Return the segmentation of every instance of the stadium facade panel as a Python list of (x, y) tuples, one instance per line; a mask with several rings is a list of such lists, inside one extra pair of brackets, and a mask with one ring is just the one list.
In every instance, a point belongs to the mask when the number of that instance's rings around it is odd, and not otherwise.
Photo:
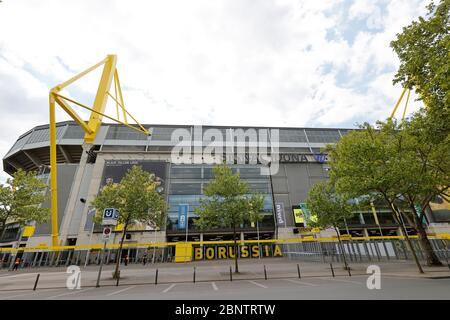
[[(83, 151), (84, 132), (72, 121), (57, 123), (58, 202), (59, 220), (59, 237), (62, 245), (99, 243), (101, 239), (101, 227), (93, 224), (92, 219), (94, 211), (90, 204), (102, 186), (110, 180), (118, 182), (132, 165), (140, 165), (145, 170), (155, 173), (162, 181), (162, 192), (169, 206), (166, 225), (158, 232), (150, 225), (134, 225), (126, 238), (129, 243), (138, 243), (158, 241), (185, 241), (187, 231), (178, 227), (178, 210), (180, 205), (188, 205), (188, 240), (229, 240), (232, 236), (232, 229), (199, 230), (194, 223), (196, 217), (194, 211), (203, 195), (204, 187), (212, 177), (212, 165), (201, 160), (208, 145), (215, 145), (208, 132), (236, 142), (231, 154), (224, 144), (223, 151), (234, 172), (239, 172), (242, 179), (248, 182), (252, 191), (261, 193), (264, 197), (263, 220), (259, 223), (239, 226), (240, 239), (266, 239), (310, 236), (311, 229), (295, 221), (295, 212), (302, 208), (309, 190), (314, 183), (328, 179), (327, 157), (320, 152), (327, 144), (336, 142), (352, 129), (304, 128), (284, 128), (166, 125), (144, 125), (152, 134), (147, 137), (124, 126), (113, 124), (103, 124), (90, 150)], [(35, 127), (19, 137), (3, 159), (4, 171), (11, 174), (20, 169), (37, 171), (40, 177), (48, 182), (49, 176), (49, 125)], [(365, 210), (358, 212), (342, 233), (350, 233), (355, 236), (380, 235), (394, 235), (398, 233), (398, 228), (389, 210), (377, 208), (381, 228), (375, 224), (372, 212)], [(11, 223), (1, 240), (0, 246), (11, 246), (20, 239), (21, 245), (32, 246), (50, 242), (50, 223), (37, 224), (33, 237), (27, 238), (20, 237), (19, 227)], [(275, 143), (271, 140), (261, 139), (261, 132), (277, 130), (278, 163), (269, 165), (260, 160), (262, 150), (245, 139), (256, 135), (259, 144), (270, 148)], [(190, 148), (190, 162), (181, 163), (171, 152), (181, 141), (173, 135), (180, 132), (184, 135), (183, 146)], [(119, 229), (113, 237), (113, 241), (119, 242)], [(427, 217), (430, 223), (443, 221), (434, 221), (431, 212)], [(235, 139), (237, 135), (244, 133), (244, 140)], [(271, 175), (261, 174), (264, 170), (270, 170)], [(48, 200), (43, 206), (50, 205)]]

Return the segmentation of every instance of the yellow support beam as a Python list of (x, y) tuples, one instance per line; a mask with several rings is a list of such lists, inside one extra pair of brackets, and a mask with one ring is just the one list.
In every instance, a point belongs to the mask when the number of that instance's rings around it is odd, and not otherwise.
[(393, 118), (403, 97), (407, 89), (406, 87), (405, 87), (393, 110), (391, 114), (390, 118)]
[(58, 203), (57, 196), (57, 177), (56, 144), (56, 132), (55, 109), (55, 96), (52, 94), (50, 94), (49, 101), (50, 111), (49, 109), (50, 117), (50, 124), (49, 122), (50, 130), (50, 166), (51, 184), (50, 188), (51, 198), (51, 230), (52, 246), (58, 246), (58, 212), (57, 207)]
[(86, 133), (84, 138), (85, 142), (89, 144), (94, 142), (95, 137), (98, 130), (101, 124), (102, 120), (102, 115), (99, 114), (104, 112), (107, 101), (107, 94), (110, 88), (115, 72), (117, 58), (116, 55), (108, 55), (104, 67), (95, 99), (93, 106), (93, 110), (98, 111), (95, 113), (91, 113), (90, 118), (88, 122), (88, 126), (92, 131), (92, 133)]
[[(149, 135), (149, 133), (135, 118), (131, 116), (125, 108), (116, 67), (117, 59), (117, 55), (108, 55), (106, 58), (76, 75), (68, 80), (52, 88), (49, 94), (49, 106), (50, 148), (50, 157), (51, 177), (50, 181), (51, 205), (51, 229), (52, 247), (58, 247), (58, 235), (59, 231), (58, 224), (58, 208), (57, 185), (57, 164), (56, 157), (57, 153), (56, 136), (56, 128), (55, 109), (57, 103), (85, 132), (84, 142), (91, 145), (94, 141), (102, 122), (102, 118), (105, 117), (124, 125), (144, 134)], [(104, 66), (95, 98), (92, 109), (80, 103), (59, 94), (60, 91), (102, 65)], [(124, 116), (124, 122), (106, 115), (105, 110), (110, 89), (113, 79), (114, 81), (116, 96), (112, 98), (121, 106)], [(68, 103), (67, 101), (71, 102), (75, 104), (91, 111), (89, 121), (85, 122)], [(129, 125), (126, 116), (127, 114), (135, 121), (139, 128)]]

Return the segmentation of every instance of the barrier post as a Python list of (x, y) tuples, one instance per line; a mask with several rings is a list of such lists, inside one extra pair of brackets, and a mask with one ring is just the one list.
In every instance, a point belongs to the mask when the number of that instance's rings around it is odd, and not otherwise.
[(37, 275), (33, 289), (33, 291), (35, 291), (40, 277), (40, 274), (37, 274)]
[(197, 282), (196, 281), (196, 268), (194, 265), (193, 270), (193, 283)]
[(332, 271), (332, 276), (335, 277), (334, 269), (333, 268), (332, 263), (330, 263), (331, 273)]
[(301, 280), (301, 276), (299, 264), (297, 264), (297, 266), (298, 278), (300, 278)]

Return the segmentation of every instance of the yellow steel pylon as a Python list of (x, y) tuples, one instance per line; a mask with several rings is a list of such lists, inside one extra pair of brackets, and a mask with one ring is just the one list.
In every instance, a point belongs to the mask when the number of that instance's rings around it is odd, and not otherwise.
[[(50, 190), (51, 194), (51, 206), (52, 246), (58, 246), (58, 226), (57, 189), (56, 130), (55, 107), (57, 103), (85, 132), (84, 141), (87, 144), (92, 144), (101, 125), (103, 116), (107, 118), (149, 136), (151, 134), (125, 109), (118, 74), (116, 67), (117, 55), (108, 55), (106, 58), (98, 63), (51, 89), (49, 94), (50, 132), (50, 150), (51, 182)], [(102, 65), (104, 66), (94, 102), (92, 108), (78, 102), (62, 95), (59, 92), (71, 84)], [(72, 109), (69, 102), (91, 111), (90, 119), (87, 123)], [(117, 118), (112, 117), (104, 114), (108, 96), (112, 98), (116, 103)], [(137, 127), (128, 124), (127, 115), (135, 121)], [(109, 92), (113, 79), (114, 81), (114, 96)], [(123, 113), (123, 122), (119, 118), (119, 105)]]

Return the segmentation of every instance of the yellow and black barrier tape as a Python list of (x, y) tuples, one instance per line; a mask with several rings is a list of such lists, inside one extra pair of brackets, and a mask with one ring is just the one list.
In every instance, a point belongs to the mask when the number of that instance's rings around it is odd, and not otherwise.
[[(33, 251), (52, 251), (75, 250), (100, 250), (104, 247), (104, 243), (100, 243), (96, 244), (92, 244), (68, 246), (50, 246), (44, 245), (29, 247), (12, 248), (10, 247), (0, 248), (0, 252)], [(238, 240), (237, 244), (258, 243), (271, 243), (282, 244), (308, 242), (323, 242), (338, 241), (337, 236), (316, 238), (311, 236), (309, 237), (300, 238), (278, 239), (256, 240)], [(405, 236), (381, 236), (359, 237), (341, 236), (341, 241), (361, 241), (384, 240), (405, 240)], [(153, 242), (151, 243), (124, 243), (122, 248), (137, 248), (164, 247), (175, 246), (178, 242)], [(194, 245), (213, 245), (234, 244), (234, 240), (223, 240), (221, 241), (190, 241), (187, 243)], [(446, 233), (447, 234), (437, 234), (432, 236), (428, 236), (429, 239), (435, 239), (450, 240), (450, 234)], [(120, 247), (120, 243), (106, 244), (106, 249), (117, 249)], [(414, 236), (409, 236), (410, 239), (416, 239), (420, 238), (416, 235)]]

